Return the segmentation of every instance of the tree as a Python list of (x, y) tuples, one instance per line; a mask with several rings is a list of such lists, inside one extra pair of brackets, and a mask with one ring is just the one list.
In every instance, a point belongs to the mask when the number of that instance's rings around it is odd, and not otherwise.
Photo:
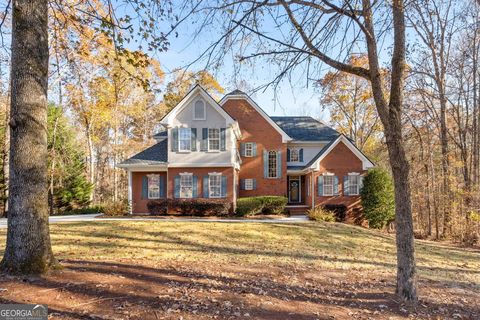
[(360, 193), (362, 205), (365, 217), (368, 221), (371, 228), (382, 229), (395, 219), (395, 204), (393, 183), (390, 174), (385, 169), (379, 168), (375, 168), (368, 171), (367, 175), (363, 178), (363, 186)]
[(167, 112), (174, 108), (187, 93), (195, 84), (200, 84), (209, 92), (214, 95), (224, 93), (224, 89), (211, 74), (204, 70), (197, 72), (193, 72), (180, 70), (176, 70), (174, 80), (168, 83), (163, 98), (163, 103)]
[[(371, 85), (376, 108), (382, 123), (394, 180), (396, 209), (397, 281), (396, 292), (402, 299), (413, 302), (417, 302), (417, 289), (411, 194), (409, 179), (410, 167), (405, 150), (402, 129), (405, 71), (406, 73), (405, 4), (404, 0), (394, 0), (390, 2), (364, 0), (360, 1), (306, 1), (302, 0), (250, 1), (225, 1), (219, 4), (214, 1), (206, 1), (205, 12), (209, 12), (202, 26), (207, 25), (216, 21), (225, 21), (221, 36), (199, 56), (210, 62), (214, 56), (219, 61), (224, 59), (230, 48), (239, 49), (235, 53), (241, 62), (251, 59), (263, 58), (279, 68), (270, 84), (274, 86), (284, 79), (290, 77), (295, 67), (303, 70), (308, 80), (313, 66), (317, 61), (317, 73), (325, 65), (342, 72), (349, 73), (366, 79)], [(387, 85), (382, 74), (381, 60), (379, 56), (379, 43), (391, 29), (392, 53), (388, 68), (390, 72)], [(363, 48), (368, 58), (368, 67), (361, 67), (350, 64), (344, 54), (350, 55), (352, 51), (358, 52), (359, 48)], [(278, 28), (280, 32), (271, 34), (272, 25)], [(209, 14), (215, 9), (222, 17)], [(386, 23), (385, 18), (391, 19)]]
[(10, 129), (11, 133), (10, 166), (8, 227), (6, 248), (1, 265), (2, 270), (17, 273), (42, 273), (56, 263), (51, 247), (48, 220), (47, 147), (47, 131), (46, 127), (47, 111), (48, 67), (48, 0), (19, 0), (13, 2), (12, 41), (11, 52), (11, 112)]
[[(369, 81), (361, 77), (343, 72), (329, 72), (317, 83), (322, 93), (321, 105), (324, 110), (328, 110), (330, 114), (330, 119), (336, 130), (350, 137), (355, 143), (358, 148), (370, 156), (378, 149), (380, 140), (381, 124), (377, 114)], [(364, 55), (350, 57), (349, 63), (356, 66), (368, 67), (368, 58)]]
[(85, 155), (80, 145), (77, 141), (72, 127), (65, 116), (61, 107), (50, 104), (48, 108), (48, 140), (49, 162), (53, 161), (55, 156), (56, 166), (49, 166), (50, 175), (53, 179), (54, 183), (52, 192), (54, 196), (52, 205), (62, 211), (86, 207), (89, 203), (93, 185), (88, 182), (85, 175), (86, 171), (86, 166), (84, 161)]

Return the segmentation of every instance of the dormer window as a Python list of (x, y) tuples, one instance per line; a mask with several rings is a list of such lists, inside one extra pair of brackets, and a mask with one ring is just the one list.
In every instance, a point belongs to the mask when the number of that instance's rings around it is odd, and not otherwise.
[(299, 156), (299, 150), (297, 149), (290, 149), (290, 162), (298, 162), (300, 161)]
[(206, 115), (205, 104), (203, 100), (197, 100), (194, 105), (194, 120), (204, 120), (206, 119)]

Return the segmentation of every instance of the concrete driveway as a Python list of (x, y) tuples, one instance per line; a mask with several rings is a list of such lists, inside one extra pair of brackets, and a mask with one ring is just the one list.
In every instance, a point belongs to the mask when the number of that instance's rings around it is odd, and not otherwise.
[[(309, 222), (308, 218), (305, 216), (299, 216), (283, 217), (268, 219), (239, 219), (223, 218), (225, 219), (217, 218), (200, 218), (178, 217), (173, 218), (171, 217), (167, 217), (147, 218), (139, 217), (105, 218), (95, 218), (102, 214), (84, 214), (82, 215), (52, 216), (49, 219), (50, 223), (73, 222), (103, 221), (145, 221), (173, 222), (177, 221), (200, 222), (208, 222), (243, 223), (253, 222), (256, 223), (288, 223)], [(7, 218), (0, 218), (0, 228), (7, 228)]]

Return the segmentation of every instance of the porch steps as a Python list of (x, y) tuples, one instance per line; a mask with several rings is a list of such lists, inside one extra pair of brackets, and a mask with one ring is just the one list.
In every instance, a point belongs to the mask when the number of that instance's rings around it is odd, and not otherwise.
[(289, 211), (290, 215), (294, 216), (297, 215), (305, 215), (307, 211), (310, 207), (306, 205), (287, 205), (286, 208), (287, 211)]

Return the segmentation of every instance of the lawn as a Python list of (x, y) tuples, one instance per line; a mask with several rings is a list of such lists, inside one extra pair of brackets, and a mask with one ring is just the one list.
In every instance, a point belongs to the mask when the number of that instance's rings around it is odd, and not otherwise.
[[(415, 310), (399, 303), (394, 295), (395, 273), (395, 249), (393, 236), (358, 227), (339, 224), (305, 223), (288, 224), (140, 221), (101, 221), (84, 223), (65, 223), (51, 225), (53, 250), (64, 267), (43, 277), (3, 277), (0, 281), (0, 303), (47, 303), (53, 318), (68, 319), (98, 318), (113, 319), (340, 319), (348, 318), (372, 319), (420, 318), (471, 319), (480, 318), (480, 253), (478, 249), (465, 249), (442, 243), (417, 241), (416, 247), (421, 301)], [(0, 230), (0, 246), (4, 248), (5, 230)]]

